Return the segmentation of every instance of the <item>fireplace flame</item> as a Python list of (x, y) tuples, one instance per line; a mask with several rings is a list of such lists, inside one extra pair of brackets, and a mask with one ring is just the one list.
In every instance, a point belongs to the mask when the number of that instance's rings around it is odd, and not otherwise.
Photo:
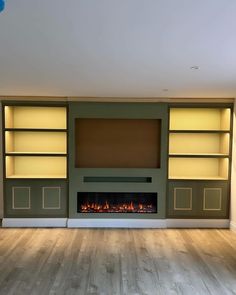
[(91, 203), (87, 202), (84, 204), (82, 204), (80, 208), (80, 212), (85, 213), (154, 213), (156, 212), (156, 208), (151, 204), (144, 204), (140, 203), (135, 205), (132, 201), (128, 203), (115, 204), (111, 204), (107, 201), (104, 201), (106, 202), (102, 204), (96, 203)]

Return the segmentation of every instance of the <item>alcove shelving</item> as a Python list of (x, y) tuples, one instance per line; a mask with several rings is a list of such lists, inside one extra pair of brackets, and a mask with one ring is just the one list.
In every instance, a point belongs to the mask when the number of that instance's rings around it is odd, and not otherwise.
[(67, 178), (67, 131), (66, 106), (45, 106), (5, 105), (4, 108), (5, 127), (4, 125), (5, 151), (5, 174), (6, 178)]
[(187, 108), (175, 107), (177, 108), (170, 108), (169, 148), (169, 179), (193, 179), (216, 180), (228, 180), (230, 143), (230, 108)]
[(199, 219), (203, 218), (212, 219), (210, 218), (223, 219), (229, 217), (229, 184), (231, 149), (231, 105), (210, 104), (201, 106), (192, 104), (191, 106), (187, 105), (176, 105), (170, 107), (169, 118), (169, 152), (168, 183), (167, 216), (170, 218), (195, 218)]

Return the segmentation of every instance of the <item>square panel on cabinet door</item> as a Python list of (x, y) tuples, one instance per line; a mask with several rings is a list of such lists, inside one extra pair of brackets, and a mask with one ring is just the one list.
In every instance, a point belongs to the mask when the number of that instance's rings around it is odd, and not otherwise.
[(167, 212), (167, 216), (170, 217), (187, 218), (196, 216), (198, 211), (198, 205), (196, 195), (196, 183), (193, 181), (169, 181), (168, 190)]

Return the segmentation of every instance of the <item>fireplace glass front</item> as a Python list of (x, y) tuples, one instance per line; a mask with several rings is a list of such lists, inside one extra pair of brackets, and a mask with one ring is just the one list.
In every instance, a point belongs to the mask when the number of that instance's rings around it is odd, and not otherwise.
[(157, 193), (146, 193), (116, 192), (77, 192), (77, 212), (80, 213), (157, 213)]

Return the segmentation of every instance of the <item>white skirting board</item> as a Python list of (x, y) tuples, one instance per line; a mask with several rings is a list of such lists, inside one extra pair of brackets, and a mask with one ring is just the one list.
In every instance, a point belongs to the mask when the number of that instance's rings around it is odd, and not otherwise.
[(164, 219), (68, 219), (68, 227), (71, 228), (123, 228), (166, 228), (166, 220)]
[(2, 223), (2, 227), (67, 227), (67, 218), (3, 218)]
[(56, 218), (4, 218), (2, 221), (2, 227), (56, 227), (81, 228), (229, 228), (236, 231), (236, 223), (231, 222), (227, 219), (78, 219)]
[(160, 219), (154, 220), (156, 219), (68, 219), (68, 227), (73, 228), (229, 228), (229, 219)]
[(229, 228), (230, 223), (229, 219), (166, 219), (167, 227), (168, 228)]
[(234, 231), (236, 231), (236, 222), (231, 221), (230, 224), (230, 229)]

